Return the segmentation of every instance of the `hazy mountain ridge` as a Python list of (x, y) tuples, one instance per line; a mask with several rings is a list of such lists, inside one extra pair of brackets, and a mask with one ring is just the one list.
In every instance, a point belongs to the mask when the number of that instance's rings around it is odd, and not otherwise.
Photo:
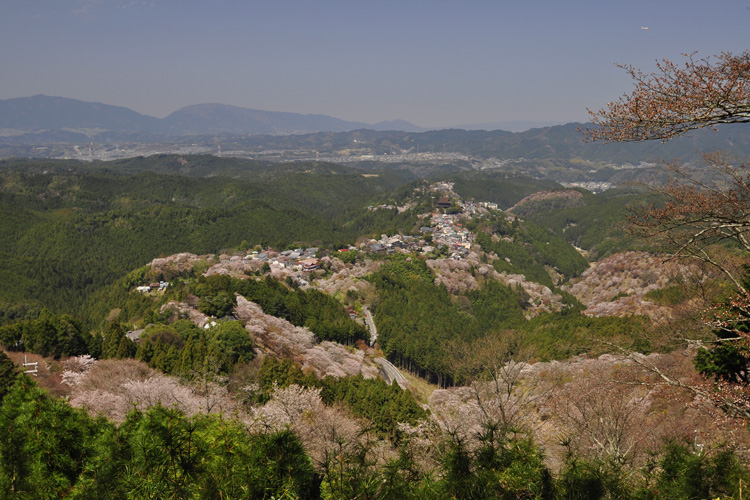
[(412, 131), (420, 131), (424, 129), (403, 120), (392, 120), (373, 125), (361, 122), (352, 122), (321, 114), (306, 114), (257, 110), (221, 104), (199, 104), (183, 107), (163, 119), (141, 114), (124, 107), (53, 96), (39, 95), (28, 97), (0, 100), (0, 129), (5, 129), (5, 136), (63, 130), (85, 131), (87, 136), (106, 131), (117, 132), (145, 132), (158, 135), (177, 136), (212, 134), (232, 134), (243, 135), (266, 134), (294, 134), (327, 131), (339, 132), (363, 128), (373, 128), (381, 130), (391, 127)]
[(295, 113), (266, 111), (250, 109), (220, 104), (199, 104), (185, 107), (171, 114), (164, 119), (164, 123), (168, 132), (173, 135), (186, 135), (216, 133), (249, 134), (285, 134), (324, 130), (339, 131), (368, 127), (367, 123), (349, 122), (325, 115), (314, 114), (306, 115)]
[(511, 132), (523, 132), (535, 128), (544, 128), (563, 124), (566, 122), (556, 121), (542, 121), (520, 120), (513, 120), (511, 121), (505, 121), (478, 123), (461, 124), (443, 128), (455, 128), (467, 130), (503, 130)]
[(30, 97), (0, 100), (0, 128), (32, 132), (66, 129), (90, 129), (158, 132), (160, 119), (140, 114), (125, 107), (89, 102), (65, 98), (40, 95)]

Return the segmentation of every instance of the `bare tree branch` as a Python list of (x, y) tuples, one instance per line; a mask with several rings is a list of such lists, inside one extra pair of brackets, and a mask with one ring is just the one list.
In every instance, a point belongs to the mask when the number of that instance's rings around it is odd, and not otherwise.
[(599, 128), (583, 130), (587, 141), (629, 141), (660, 140), (665, 141), (690, 130), (723, 124), (750, 122), (750, 50), (737, 55), (725, 51), (718, 56), (696, 59), (694, 54), (685, 54), (686, 61), (681, 65), (665, 59), (657, 63), (657, 72), (646, 73), (629, 65), (618, 65), (629, 74), (635, 85), (633, 92), (607, 104), (601, 111), (589, 111), (593, 122)]

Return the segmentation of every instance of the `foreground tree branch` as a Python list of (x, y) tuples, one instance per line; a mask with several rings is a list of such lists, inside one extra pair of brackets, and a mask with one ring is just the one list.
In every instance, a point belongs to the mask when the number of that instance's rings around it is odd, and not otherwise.
[(665, 141), (690, 130), (722, 124), (750, 122), (750, 50), (737, 55), (727, 52), (717, 56), (697, 59), (694, 54), (685, 54), (686, 60), (682, 65), (665, 59), (658, 63), (656, 73), (646, 73), (629, 65), (618, 65), (629, 74), (635, 85), (633, 92), (609, 103), (599, 111), (589, 111), (593, 122), (598, 128), (582, 131), (588, 141), (627, 141), (660, 140)]
[(658, 191), (666, 200), (663, 207), (643, 206), (633, 209), (628, 217), (629, 233), (668, 248), (674, 258), (691, 258), (710, 264), (727, 276), (737, 291), (742, 294), (750, 292), (746, 287), (745, 269), (735, 265), (723, 255), (719, 257), (716, 249), (720, 246), (733, 248), (743, 255), (750, 255), (750, 172), (746, 165), (734, 166), (724, 158), (717, 155), (705, 155), (706, 161), (724, 178), (723, 189), (697, 181), (686, 175), (677, 166), (672, 169), (683, 181), (674, 181)]
[[(708, 349), (700, 346), (694, 359), (695, 366), (705, 378), (703, 383), (685, 383), (670, 376), (643, 357), (628, 353), (635, 362), (661, 379), (662, 383), (691, 391), (696, 395), (714, 402), (729, 414), (750, 421), (750, 284), (747, 261), (750, 254), (750, 168), (745, 164), (738, 166), (720, 155), (704, 155), (709, 165), (722, 175), (705, 183), (687, 175), (678, 167), (672, 167), (679, 179), (658, 190), (666, 200), (663, 206), (643, 206), (632, 211), (629, 220), (631, 232), (668, 249), (673, 257), (696, 259), (721, 271), (731, 282), (734, 295), (713, 306), (704, 320), (717, 336)], [(696, 59), (695, 54), (687, 55), (683, 65), (663, 59), (655, 73), (645, 73), (631, 66), (622, 66), (632, 78), (635, 88), (630, 95), (626, 95), (597, 112), (589, 111), (597, 128), (583, 131), (587, 141), (619, 141), (668, 140), (690, 130), (722, 124), (750, 122), (750, 50), (736, 56), (726, 52), (712, 58)]]
[(734, 384), (723, 381), (707, 382), (703, 384), (686, 383), (666, 372), (646, 356), (626, 349), (619, 345), (602, 341), (606, 344), (626, 356), (642, 368), (659, 378), (662, 384), (685, 390), (708, 401), (723, 409), (730, 416), (750, 421), (750, 387), (745, 384)]

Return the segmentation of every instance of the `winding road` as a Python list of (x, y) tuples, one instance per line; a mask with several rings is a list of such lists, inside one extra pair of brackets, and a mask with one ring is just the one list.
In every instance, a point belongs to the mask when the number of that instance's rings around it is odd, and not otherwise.
[(363, 305), (363, 312), (365, 317), (365, 321), (370, 333), (370, 346), (373, 346), (377, 339), (377, 329), (374, 322), (372, 315), (367, 307)]
[[(409, 385), (407, 380), (401, 372), (390, 362), (384, 358), (375, 358), (374, 360), (380, 367), (380, 375), (389, 385), (396, 381), (402, 389), (406, 389)], [(370, 345), (373, 346), (377, 339), (377, 329), (372, 315), (367, 307), (363, 305), (363, 311), (365, 318), (366, 324), (370, 332)]]
[(374, 361), (381, 367), (380, 374), (386, 382), (386, 383), (391, 384), (396, 381), (402, 389), (407, 389), (409, 383), (402, 373), (390, 362), (384, 358), (375, 358)]

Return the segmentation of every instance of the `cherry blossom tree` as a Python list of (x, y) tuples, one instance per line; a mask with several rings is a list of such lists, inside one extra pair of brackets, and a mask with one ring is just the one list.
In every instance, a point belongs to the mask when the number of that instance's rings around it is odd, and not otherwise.
[(659, 243), (669, 249), (674, 257), (686, 257), (707, 263), (718, 269), (730, 279), (736, 290), (744, 294), (748, 293), (744, 280), (744, 268), (726, 257), (728, 253), (716, 251), (720, 245), (736, 248), (745, 256), (750, 254), (750, 173), (745, 166), (734, 167), (728, 159), (715, 154), (708, 156), (712, 166), (722, 174), (723, 182), (719, 185), (705, 183), (683, 175), (659, 191), (665, 199), (663, 207), (645, 206), (634, 208), (629, 217), (630, 229), (632, 233)]
[(737, 55), (727, 52), (714, 57), (696, 58), (696, 54), (685, 54), (686, 60), (681, 64), (665, 59), (658, 63), (656, 73), (645, 73), (631, 65), (618, 65), (630, 75), (635, 87), (632, 93), (610, 103), (599, 111), (588, 110), (597, 129), (585, 129), (584, 133), (589, 140), (619, 141), (668, 140), (690, 130), (724, 124), (750, 122), (750, 50)]
[[(645, 73), (631, 66), (622, 65), (636, 85), (633, 91), (596, 112), (589, 111), (596, 128), (583, 131), (585, 138), (592, 141), (621, 141), (668, 140), (690, 130), (722, 124), (750, 122), (750, 50), (737, 55), (726, 52), (712, 58), (697, 59), (694, 54), (686, 56), (686, 61), (681, 65), (665, 59), (658, 64), (656, 73)], [(677, 166), (672, 167), (678, 179), (659, 191), (667, 201), (662, 208), (650, 206), (634, 210), (630, 218), (631, 228), (639, 235), (649, 239), (658, 238), (669, 246), (676, 257), (691, 257), (714, 265), (727, 275), (739, 293), (748, 294), (741, 275), (718, 258), (713, 250), (717, 244), (729, 243), (736, 246), (746, 254), (750, 253), (750, 173), (745, 165), (739, 165), (719, 153), (705, 154), (706, 163), (720, 174), (719, 182), (708, 183), (689, 177)]]
[(578, 452), (588, 456), (592, 455), (619, 465), (630, 463), (648, 439), (647, 430), (653, 430), (653, 426), (643, 426), (651, 410), (649, 402), (649, 390), (646, 385), (640, 385), (638, 374), (634, 374), (632, 368), (623, 366), (614, 373), (612, 368), (603, 363), (591, 367), (591, 372), (578, 374), (572, 381), (561, 388), (555, 398), (555, 416), (561, 423), (561, 430), (569, 432), (564, 441), (569, 441)]
[[(685, 387), (713, 399), (730, 413), (750, 420), (750, 337), (750, 285), (747, 262), (750, 251), (750, 173), (747, 164), (739, 164), (721, 155), (715, 153), (704, 155), (707, 161), (721, 176), (709, 183), (687, 175), (678, 167), (672, 167), (680, 178), (660, 190), (665, 200), (663, 207), (649, 206), (634, 210), (630, 218), (631, 227), (635, 233), (668, 246), (674, 258), (692, 258), (718, 268), (731, 282), (735, 295), (707, 314), (706, 321), (718, 335), (715, 341), (698, 351), (696, 365), (700, 372), (716, 381), (712, 391), (694, 385)], [(645, 73), (631, 66), (622, 66), (633, 80), (635, 88), (632, 92), (591, 115), (596, 128), (583, 131), (587, 140), (618, 141), (668, 140), (691, 130), (719, 125), (750, 122), (750, 50), (737, 55), (727, 52), (713, 57), (699, 58), (689, 53), (681, 65), (665, 59), (657, 64), (657, 72)], [(681, 382), (650, 366), (652, 371), (668, 383), (679, 386)]]
[(340, 409), (326, 406), (320, 396), (321, 389), (310, 389), (293, 384), (284, 388), (276, 388), (271, 396), (271, 400), (264, 406), (254, 409), (253, 414), (248, 421), (249, 428), (257, 432), (270, 431), (274, 432), (288, 428), (294, 431), (300, 439), (316, 465), (320, 467), (332, 458), (350, 453), (360, 444), (361, 431), (360, 426)]

